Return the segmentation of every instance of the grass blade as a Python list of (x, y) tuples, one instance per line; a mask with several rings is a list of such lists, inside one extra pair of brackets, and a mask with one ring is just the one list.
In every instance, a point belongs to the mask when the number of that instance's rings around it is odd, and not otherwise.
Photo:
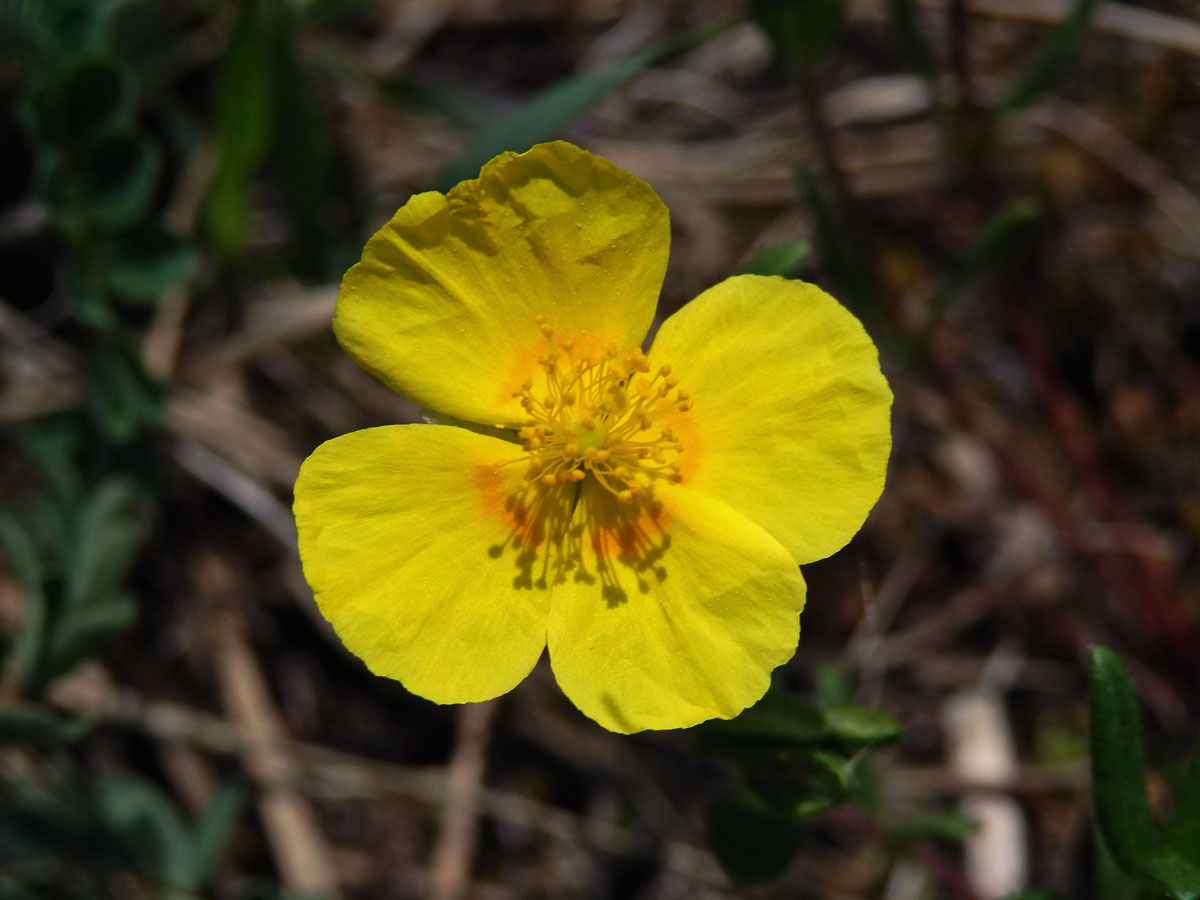
[(464, 180), (474, 178), (485, 163), (504, 151), (524, 151), (532, 145), (558, 137), (572, 122), (600, 100), (660, 59), (693, 46), (730, 26), (733, 22), (726, 20), (646, 47), (612, 66), (584, 72), (568, 78), (525, 101), (478, 134), (457, 159), (442, 172), (435, 187), (443, 192)]
[(1000, 113), (1007, 113), (1027, 106), (1048, 88), (1073, 55), (1100, 0), (1076, 0), (1069, 14), (1059, 23), (1027, 67), (1013, 83), (996, 107)]
[(1092, 648), (1090, 682), (1090, 741), (1092, 760), (1092, 789), (1097, 825), (1114, 859), (1123, 870), (1133, 873), (1146, 873), (1155, 847), (1155, 836), (1145, 788), (1145, 759), (1139, 713), (1132, 683), (1118, 656), (1106, 648), (1099, 646)]

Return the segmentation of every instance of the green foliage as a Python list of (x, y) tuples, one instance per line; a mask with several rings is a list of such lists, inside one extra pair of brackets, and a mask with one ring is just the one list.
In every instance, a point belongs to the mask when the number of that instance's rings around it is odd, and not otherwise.
[(879, 711), (846, 705), (824, 708), (814, 706), (773, 687), (757, 704), (732, 720), (707, 722), (692, 730), (699, 751), (730, 762), (738, 781), (735, 788), (717, 798), (709, 811), (709, 829), (715, 852), (733, 878), (746, 884), (769, 879), (779, 873), (799, 846), (806, 829), (806, 820), (852, 798), (862, 798), (868, 791), (867, 748), (898, 739), (901, 726)]
[(106, 260), (105, 275), (107, 285), (116, 301), (133, 306), (153, 305), (169, 290), (187, 280), (195, 268), (197, 257), (196, 249), (186, 240), (160, 222), (152, 221), (110, 240), (102, 246), (102, 254)]
[(792, 277), (811, 253), (811, 245), (806, 241), (795, 239), (781, 242), (766, 248), (745, 265), (737, 274), (751, 274), (769, 276), (774, 275), (788, 277)]
[(910, 69), (921, 75), (928, 85), (936, 85), (938, 72), (936, 58), (926, 38), (921, 25), (917, 3), (913, 0), (888, 0), (887, 6), (892, 35), (901, 56)]
[(841, 213), (835, 208), (820, 181), (812, 170), (801, 165), (797, 170), (806, 202), (814, 216), (816, 244), (821, 254), (821, 259), (838, 291), (838, 296), (846, 299), (849, 307), (861, 314), (879, 315), (883, 307), (882, 299), (870, 273), (870, 268)]
[(242, 792), (230, 784), (219, 785), (194, 821), (158, 785), (132, 772), (109, 771), (87, 781), (69, 764), (61, 760), (54, 764), (36, 766), (26, 778), (0, 784), (0, 868), (12, 881), (0, 881), (0, 897), (19, 886), (35, 897), (92, 898), (110, 895), (103, 885), (118, 873), (135, 877), (156, 896), (199, 893), (212, 878), (242, 807)]
[(1034, 56), (1031, 62), (1013, 83), (998, 103), (997, 108), (1002, 114), (1026, 107), (1048, 89), (1074, 54), (1100, 0), (1076, 0), (1067, 17), (1059, 23)]
[(506, 151), (523, 152), (532, 145), (558, 137), (576, 119), (607, 95), (662, 58), (691, 47), (730, 25), (730, 22), (720, 22), (649, 46), (610, 66), (583, 72), (568, 78), (521, 103), (478, 133), (461, 154), (440, 174), (435, 188), (445, 191), (462, 181), (476, 177), (484, 163)]
[(747, 0), (747, 13), (763, 32), (771, 44), (776, 58), (790, 69), (799, 70), (816, 62), (828, 52), (840, 31), (845, 15), (844, 0)]
[(1164, 829), (1163, 842), (1168, 851), (1180, 857), (1191, 860), (1195, 866), (1200, 866), (1200, 745), (1193, 753), (1180, 785), (1171, 814)]
[(22, 702), (17, 702), (0, 707), (0, 746), (11, 744), (53, 745), (74, 742), (83, 736), (91, 727), (91, 722), (80, 718), (66, 719), (38, 704)]
[(894, 842), (907, 843), (930, 839), (953, 841), (959, 841), (978, 828), (978, 823), (970, 817), (959, 812), (934, 811), (905, 818), (892, 825), (887, 835)]
[(1145, 759), (1139, 715), (1133, 685), (1118, 656), (1104, 647), (1093, 647), (1091, 658), (1091, 688), (1090, 703), (1093, 800), (1097, 825), (1107, 847), (1118, 866), (1127, 873), (1153, 883), (1178, 900), (1192, 900), (1200, 895), (1200, 843), (1190, 839), (1200, 830), (1200, 808), (1195, 781), (1196, 759), (1192, 760), (1177, 803), (1160, 842), (1151, 814), (1145, 788)]
[(100, 482), (81, 502), (44, 502), (24, 520), (8, 513), (0, 516), (0, 549), (23, 587), (27, 599), (25, 619), (17, 647), (18, 674), (23, 690), (35, 696), (53, 679), (105, 645), (131, 624), (136, 614), (136, 603), (123, 587), (124, 578), (145, 536), (142, 498), (127, 480), (111, 477)]
[(757, 793), (742, 785), (719, 796), (710, 804), (707, 815), (708, 842), (718, 860), (736, 883), (749, 885), (769, 881), (780, 875), (800, 847), (807, 831), (805, 824), (797, 817), (776, 811), (765, 804)]
[(276, 25), (271, 48), (275, 90), (274, 119), (275, 147), (280, 193), (292, 228), (293, 262), (304, 273), (313, 278), (323, 277), (321, 264), (328, 242), (322, 206), (332, 179), (332, 148), (326, 125), (314, 101), (313, 94), (296, 52), (297, 42), (295, 14), (289, 4), (279, 4), (276, 9)]
[(331, 238), (325, 207), (333, 177), (333, 147), (309, 78), (298, 54), (300, 14), (289, 4), (266, 3), (254, 0), (238, 5), (238, 18), (218, 67), (214, 117), (217, 160), (205, 197), (204, 224), (209, 243), (228, 259), (240, 257), (248, 234), (255, 179), (266, 172), (277, 188), (289, 226), (291, 266), (302, 275), (316, 280), (332, 277), (337, 248)]
[(929, 300), (931, 321), (936, 322), (963, 290), (977, 279), (995, 270), (1029, 244), (1042, 211), (1037, 202), (1027, 199), (1018, 199), (1005, 206), (992, 216), (975, 234), (963, 255), (945, 282)]
[(217, 161), (206, 199), (206, 224), (210, 242), (221, 252), (233, 253), (241, 247), (250, 217), (250, 180), (264, 161), (269, 149), (273, 82), (270, 76), (270, 51), (263, 7), (259, 0), (248, 0), (238, 6), (238, 18), (218, 69), (215, 111)]
[(165, 886), (189, 892), (198, 891), (213, 873), (241, 808), (241, 793), (230, 785), (223, 785), (215, 791), (195, 824), (189, 823), (175, 803), (154, 783), (131, 772), (109, 772), (96, 782), (93, 791), (94, 803), (102, 821), (124, 847), (130, 859), (137, 861), (154, 880)]

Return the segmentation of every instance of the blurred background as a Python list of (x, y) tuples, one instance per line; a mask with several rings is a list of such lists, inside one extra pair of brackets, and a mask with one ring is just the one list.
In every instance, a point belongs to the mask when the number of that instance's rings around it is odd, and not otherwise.
[[(1088, 645), (1113, 647), (1132, 674), (1145, 724), (1149, 806), (1168, 810), (1200, 720), (1200, 13), (1196, 0), (816, 0), (740, 3), (735, 0), (0, 0), (0, 898), (827, 898), (1152, 897), (1118, 870), (1094, 835), (1088, 777)], [(602, 731), (561, 697), (545, 662), (512, 694), (484, 705), (439, 708), (368, 672), (321, 620), (299, 570), (289, 501), (299, 463), (320, 441), (361, 427), (417, 420), (418, 410), (353, 365), (329, 331), (337, 283), (368, 237), (414, 192), (454, 185), (498, 152), (562, 136), (648, 180), (672, 211), (672, 249), (660, 316), (737, 271), (792, 275), (819, 283), (856, 312), (879, 345), (896, 400), (889, 486), (860, 536), (833, 558), (805, 568), (810, 594), (798, 656), (779, 671), (765, 707), (725, 726), (623, 737)]]

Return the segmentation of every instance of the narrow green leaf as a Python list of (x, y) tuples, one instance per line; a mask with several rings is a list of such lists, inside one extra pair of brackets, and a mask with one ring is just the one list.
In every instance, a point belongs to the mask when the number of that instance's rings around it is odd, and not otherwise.
[(1038, 202), (1028, 199), (1019, 199), (1008, 204), (992, 216), (977, 232), (948, 279), (929, 301), (931, 326), (939, 320), (947, 308), (970, 283), (991, 271), (1010, 258), (1032, 238), (1035, 223), (1040, 219), (1042, 210)]
[(1096, 645), (1091, 652), (1090, 693), (1089, 703), (1093, 801), (1098, 828), (1115, 861), (1127, 872), (1145, 873), (1155, 846), (1155, 836), (1145, 788), (1145, 762), (1139, 713), (1132, 683), (1118, 656), (1106, 648)]
[(1093, 13), (1099, 4), (1099, 0), (1077, 0), (1069, 13), (1054, 29), (1043, 45), (1039, 49), (1030, 63), (1014, 82), (997, 105), (998, 112), (1005, 113), (1025, 107), (1047, 90), (1073, 55), (1089, 23)]
[(241, 246), (250, 216), (250, 181), (266, 157), (272, 124), (271, 57), (261, 0), (247, 0), (238, 5), (238, 18), (218, 70), (214, 119), (217, 132), (217, 161), (206, 199), (205, 222), (210, 239), (216, 248), (228, 254), (236, 252)]
[(455, 161), (442, 172), (437, 181), (436, 189), (445, 191), (462, 181), (476, 177), (484, 164), (505, 151), (523, 152), (535, 144), (556, 138), (577, 118), (610, 93), (662, 58), (689, 48), (729, 26), (733, 22), (723, 21), (646, 47), (614, 65), (574, 75), (523, 102), (480, 132)]
[(127, 850), (145, 869), (168, 886), (182, 887), (173, 880), (188, 868), (189, 832), (176, 806), (166, 794), (153, 783), (132, 773), (115, 771), (103, 774), (95, 783), (94, 794), (97, 809), (103, 819)]
[(32, 594), (41, 594), (44, 588), (45, 574), (36, 542), (24, 523), (8, 512), (0, 512), (0, 550), (10, 571), (26, 592)]
[(37, 704), (21, 702), (0, 707), (0, 745), (26, 743), (39, 745), (75, 742), (91, 728), (91, 722), (80, 718), (65, 719), (46, 707)]
[(73, 456), (80, 446), (82, 439), (79, 417), (73, 413), (39, 419), (22, 430), (19, 436), (23, 453), (37, 468), (50, 495), (60, 502), (74, 507), (84, 490), (84, 479), (76, 467)]
[(225, 783), (217, 787), (195, 823), (186, 872), (179, 873), (180, 884), (192, 891), (199, 891), (208, 883), (223, 858), (224, 852), (243, 806), (243, 793), (236, 785)]
[(832, 733), (844, 741), (859, 744), (871, 744), (888, 742), (898, 739), (903, 732), (902, 726), (889, 716), (875, 709), (848, 705), (842, 705), (825, 708), (822, 712), (827, 725)]
[(805, 166), (799, 166), (797, 170), (807, 204), (814, 214), (815, 235), (822, 262), (840, 290), (839, 296), (845, 297), (850, 307), (861, 315), (867, 314), (876, 315), (882, 311), (882, 302), (871, 276), (869, 267), (856, 246), (842, 217), (834, 208), (814, 172)]
[(1163, 837), (1164, 846), (1195, 866), (1200, 868), (1200, 746), (1193, 753), (1178, 790), (1171, 814), (1164, 828)]
[(142, 431), (155, 425), (162, 413), (164, 400), (162, 387), (147, 374), (138, 356), (124, 335), (118, 334), (96, 345), (88, 361), (91, 378), (91, 390), (88, 396), (88, 412), (95, 425), (107, 442), (119, 446), (127, 445)]
[(782, 814), (766, 807), (754, 792), (742, 787), (718, 796), (710, 804), (707, 817), (708, 842), (718, 860), (735, 882), (742, 885), (759, 884), (777, 877), (789, 863), (802, 843), (806, 830), (802, 822), (793, 817)]
[(323, 274), (326, 251), (332, 242), (327, 236), (324, 206), (333, 176), (330, 126), (323, 120), (313, 94), (313, 86), (297, 55), (296, 13), (290, 4), (278, 4), (274, 11), (276, 25), (271, 36), (272, 49), (275, 123), (274, 157), (278, 165), (278, 182), (290, 230), (293, 264), (303, 276), (316, 280)]
[(904, 842), (931, 838), (950, 841), (960, 841), (979, 827), (979, 823), (974, 819), (960, 812), (936, 811), (914, 815), (900, 821), (889, 830), (889, 836)]
[(929, 83), (936, 83), (937, 75), (936, 59), (923, 30), (916, 0), (888, 0), (887, 5), (891, 26), (891, 34), (903, 59), (910, 69), (919, 74)]
[(122, 593), (97, 597), (85, 606), (55, 620), (46, 651), (48, 678), (64, 674), (82, 660), (106, 648), (136, 621), (139, 606), (131, 595)]
[(108, 285), (121, 301), (134, 305), (151, 305), (160, 300), (167, 291), (186, 280), (195, 267), (197, 256), (195, 248), (181, 237), (155, 220), (136, 230), (121, 235), (104, 247), (105, 278)]
[(50, 625), (50, 601), (45, 592), (46, 574), (37, 543), (23, 522), (8, 513), (0, 513), (0, 547), (9, 568), (25, 591), (24, 614), (16, 644), (17, 679), (27, 693), (36, 694), (46, 681), (46, 650)]
[(822, 58), (832, 46), (841, 28), (845, 13), (844, 3), (840, 0), (748, 0), (747, 13), (763, 32), (772, 46), (776, 58), (793, 70), (808, 66)]
[(803, 240), (795, 239), (781, 242), (766, 248), (741, 268), (737, 274), (753, 274), (758, 275), (791, 277), (810, 254), (811, 250), (810, 244)]

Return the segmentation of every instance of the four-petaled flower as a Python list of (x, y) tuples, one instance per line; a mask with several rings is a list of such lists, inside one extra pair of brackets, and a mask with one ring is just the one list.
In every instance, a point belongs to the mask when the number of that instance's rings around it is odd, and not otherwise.
[(797, 280), (735, 276), (706, 291), (663, 323), (648, 351), (640, 349), (653, 317), (670, 247), (668, 211), (648, 185), (607, 161), (557, 141), (491, 160), (474, 181), (413, 197), (372, 239), (342, 282), (334, 323), (335, 336), (359, 364), (397, 391), (462, 425), (394, 425), (358, 431), (323, 443), (304, 463), (294, 490), (301, 559), (320, 608), (346, 644), (370, 669), (437, 703), (480, 701), (508, 692), (528, 674), (547, 646), (556, 681), (580, 710), (614, 732), (677, 728), (737, 714), (764, 694), (772, 670), (795, 654), (806, 587), (797, 565), (830, 555), (850, 540), (881, 493), (890, 446), (890, 395), (874, 346), (857, 320), (822, 290)]

